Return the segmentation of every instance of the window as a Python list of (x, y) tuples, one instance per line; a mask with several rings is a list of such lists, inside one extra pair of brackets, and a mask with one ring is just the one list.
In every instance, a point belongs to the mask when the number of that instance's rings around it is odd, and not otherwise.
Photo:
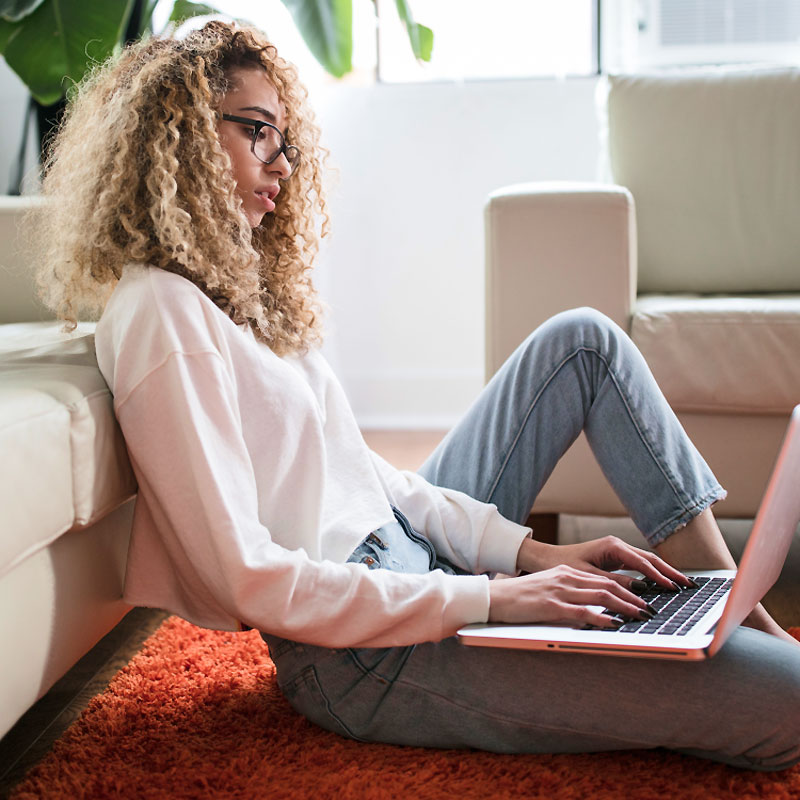
[(565, 3), (537, 0), (410, 0), (416, 21), (434, 30), (433, 56), (429, 63), (418, 63), (411, 52), (405, 31), (396, 10), (395, 0), (378, 0), (378, 78), (387, 82), (508, 78), (542, 76), (587, 75), (597, 73), (596, 0), (571, 0)]
[(796, 64), (800, 62), (800, 4), (795, 0), (605, 0), (602, 10), (603, 50), (603, 69), (610, 71), (631, 71), (653, 67), (695, 64), (717, 64), (755, 62)]

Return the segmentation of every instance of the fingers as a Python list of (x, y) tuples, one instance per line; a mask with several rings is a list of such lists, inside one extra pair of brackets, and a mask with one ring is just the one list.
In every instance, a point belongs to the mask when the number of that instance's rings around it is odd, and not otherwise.
[[(666, 589), (696, 588), (696, 584), (688, 577), (655, 554), (627, 544), (619, 540), (615, 540), (616, 555), (625, 568), (636, 570)], [(634, 579), (624, 576), (617, 576), (623, 579), (623, 584), (630, 588)]]
[(666, 576), (680, 586), (688, 588), (697, 588), (697, 584), (692, 579), (681, 572), (653, 553), (645, 551), (641, 551), (645, 561), (650, 565), (651, 573), (642, 572), (646, 577), (650, 577), (655, 580), (652, 570), (654, 569)]
[[(618, 627), (622, 622), (613, 615), (629, 619), (646, 620), (650, 619), (657, 613), (646, 602), (609, 576), (597, 575), (576, 570), (564, 573), (562, 583), (553, 593), (554, 599), (563, 604), (561, 608), (570, 610), (571, 623), (575, 621), (600, 627)], [(596, 612), (591, 606), (598, 606), (609, 613)]]
[(560, 613), (551, 621), (561, 623), (579, 628), (593, 628), (614, 630), (620, 627), (624, 622), (620, 619), (594, 610), (586, 606), (574, 606), (567, 604), (563, 604)]
[(591, 627), (605, 629), (617, 629), (627, 621), (631, 619), (638, 620), (646, 620), (653, 617), (649, 612), (641, 611), (636, 611), (631, 615), (621, 612), (609, 613), (609, 609), (602, 611), (594, 607), (597, 604), (585, 605), (561, 601), (558, 605), (558, 613), (553, 613), (551, 621), (557, 622), (580, 628)]
[(490, 582), (490, 597), (489, 620), (495, 622), (523, 622), (564, 623), (572, 625), (591, 625), (601, 628), (619, 627), (621, 619), (649, 619), (656, 613), (645, 601), (608, 575), (589, 572), (562, 564), (550, 569), (506, 580)]
[[(597, 574), (605, 574), (620, 585), (637, 596), (647, 591), (649, 587), (652, 587), (652, 583), (646, 583), (642, 578), (616, 573), (605, 573), (599, 570)], [(659, 591), (665, 590), (675, 592), (680, 591), (683, 587), (675, 582), (669, 581), (665, 584), (661, 584)]]
[[(643, 581), (637, 578), (617, 573), (611, 573), (592, 567), (587, 567), (586, 571), (594, 575), (601, 576), (613, 582), (624, 590), (623, 599), (630, 600), (631, 596), (636, 599), (632, 601), (639, 608), (649, 608), (648, 604), (638, 595), (646, 586)], [(672, 591), (676, 591), (676, 586), (671, 581), (667, 584), (667, 588)], [(637, 583), (642, 585), (637, 587)]]
[(597, 586), (591, 586), (587, 584), (580, 588), (574, 588), (569, 593), (565, 593), (564, 598), (577, 605), (590, 606), (599, 606), (613, 614), (621, 615), (629, 619), (646, 620), (650, 619), (657, 613), (644, 600), (613, 581), (609, 585)]

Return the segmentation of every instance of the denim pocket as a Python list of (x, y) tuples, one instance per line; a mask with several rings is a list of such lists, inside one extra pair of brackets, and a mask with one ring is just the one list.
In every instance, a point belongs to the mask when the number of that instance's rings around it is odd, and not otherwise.
[(436, 562), (436, 553), (434, 547), (427, 538), (416, 532), (406, 517), (396, 507), (391, 506), (396, 519), (403, 529), (408, 538), (419, 546), (428, 554), (429, 560), (429, 570), (434, 570)]
[(334, 712), (328, 699), (321, 688), (314, 664), (306, 667), (292, 679), (281, 687), (282, 692), (292, 707), (305, 718), (326, 730), (359, 741), (368, 741), (355, 735)]
[(365, 564), (370, 569), (387, 568), (385, 552), (366, 539), (355, 549), (352, 555), (348, 558), (348, 562), (361, 563)]

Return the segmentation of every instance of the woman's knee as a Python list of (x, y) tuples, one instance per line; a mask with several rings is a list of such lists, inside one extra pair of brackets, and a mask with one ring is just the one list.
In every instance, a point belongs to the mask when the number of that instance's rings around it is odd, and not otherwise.
[(800, 762), (800, 649), (762, 633), (741, 627), (731, 639), (751, 640), (755, 646), (749, 646), (750, 660), (749, 679), (752, 683), (752, 691), (747, 692), (749, 709), (746, 702), (738, 703), (739, 721), (732, 729), (740, 727), (738, 733), (745, 747), (740, 751), (741, 766), (768, 771), (785, 769)]
[(625, 335), (623, 330), (608, 316), (595, 308), (587, 306), (583, 306), (560, 312), (552, 317), (553, 322), (562, 327), (579, 331), (587, 335), (598, 335), (605, 337), (611, 335), (616, 336), (620, 334)]
[(581, 349), (593, 351), (605, 357), (611, 356), (618, 351), (621, 342), (629, 343), (627, 335), (614, 321), (600, 311), (590, 307), (578, 307), (555, 314), (532, 332), (521, 348), (525, 353), (537, 353), (548, 350), (554, 358), (557, 354), (570, 355)]
[(794, 669), (785, 668), (783, 684), (779, 683), (775, 686), (776, 693), (780, 698), (780, 711), (775, 721), (775, 730), (772, 751), (755, 760), (759, 769), (772, 770), (785, 769), (800, 762), (800, 659), (796, 659)]

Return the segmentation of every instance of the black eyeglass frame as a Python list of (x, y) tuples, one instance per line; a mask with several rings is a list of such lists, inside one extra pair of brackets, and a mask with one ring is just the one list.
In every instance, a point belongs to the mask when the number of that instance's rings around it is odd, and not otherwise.
[[(301, 151), (294, 145), (287, 144), (284, 136), (278, 127), (271, 123), (260, 120), (222, 113), (222, 119), (248, 126), (253, 128), (253, 133), (251, 139), (251, 152), (261, 162), (268, 165), (272, 163), (282, 154), (284, 154), (290, 167), (290, 176), (294, 173), (301, 157)], [(265, 160), (255, 153), (255, 147), (258, 135), (264, 127), (269, 127), (276, 131), (280, 139), (281, 147), (270, 160)], [(295, 156), (294, 159), (290, 158), (290, 151), (294, 152)]]

